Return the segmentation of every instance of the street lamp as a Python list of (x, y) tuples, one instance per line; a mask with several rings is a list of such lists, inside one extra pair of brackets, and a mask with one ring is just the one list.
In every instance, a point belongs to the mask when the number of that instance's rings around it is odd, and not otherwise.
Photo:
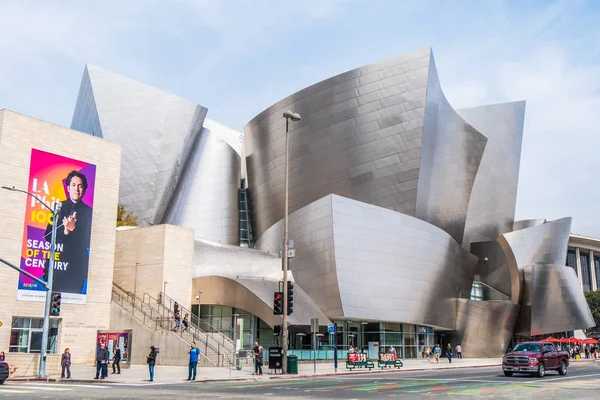
[(196, 300), (198, 301), (198, 305), (197, 320), (197, 326), (199, 330), (200, 328), (200, 314), (201, 300), (201, 296), (203, 293), (203, 291), (200, 291), (196, 296)]
[(283, 321), (282, 332), (283, 352), (282, 373), (287, 373), (287, 367), (288, 333), (287, 317), (288, 303), (288, 287), (287, 283), (288, 261), (289, 233), (288, 221), (289, 205), (289, 121), (301, 121), (301, 116), (297, 113), (287, 110), (282, 114), (286, 121), (285, 157), (285, 195), (284, 218), (284, 240), (283, 263)]
[(2, 186), (2, 189), (11, 191), (24, 193), (34, 198), (52, 213), (51, 249), (47, 275), (48, 281), (46, 282), (11, 264), (3, 260), (1, 261), (38, 282), (46, 289), (46, 297), (44, 311), (43, 326), (40, 358), (38, 374), (39, 379), (46, 377), (46, 357), (48, 345), (49, 325), (49, 320), (52, 292), (54, 263), (56, 247), (56, 235), (57, 227), (56, 223), (62, 206), (62, 202), (56, 202), (53, 211), (44, 201), (34, 194), (24, 190)]

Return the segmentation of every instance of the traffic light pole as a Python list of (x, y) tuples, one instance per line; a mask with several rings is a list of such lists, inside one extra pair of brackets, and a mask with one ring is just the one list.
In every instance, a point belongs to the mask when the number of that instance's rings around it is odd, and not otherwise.
[(18, 189), (14, 187), (1, 186), (1, 188), (9, 191), (25, 193), (35, 199), (52, 213), (52, 224), (51, 243), (50, 258), (48, 264), (48, 281), (46, 282), (15, 266), (3, 260), (1, 261), (41, 284), (46, 289), (46, 297), (44, 311), (42, 339), (38, 375), (39, 379), (46, 377), (46, 357), (48, 345), (49, 327), (49, 321), (52, 292), (54, 264), (56, 245), (57, 220), (62, 206), (61, 202), (55, 202), (54, 210), (36, 195), (25, 190)]
[(46, 296), (44, 312), (43, 326), (40, 359), (38, 377), (42, 378), (46, 377), (46, 356), (48, 348), (49, 324), (50, 309), (52, 300), (52, 296), (53, 276), (56, 246), (57, 221), (60, 211), (62, 203), (58, 202), (55, 205), (55, 209), (52, 216), (52, 225), (51, 242), (50, 259), (48, 265), (48, 280), (46, 288)]
[(283, 274), (283, 315), (282, 338), (283, 357), (282, 360), (282, 373), (287, 374), (287, 362), (288, 338), (289, 334), (288, 329), (288, 323), (287, 319), (288, 315), (288, 279), (287, 275), (288, 269), (288, 259), (289, 237), (288, 221), (289, 203), (289, 122), (289, 118), (286, 118), (285, 158), (285, 189), (284, 224)]

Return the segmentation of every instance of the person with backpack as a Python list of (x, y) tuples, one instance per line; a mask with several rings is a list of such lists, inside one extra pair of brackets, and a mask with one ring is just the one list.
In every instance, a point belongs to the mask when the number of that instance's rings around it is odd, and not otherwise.
[(189, 368), (188, 377), (188, 381), (192, 380), (196, 380), (197, 366), (201, 352), (199, 348), (196, 347), (196, 343), (192, 341), (190, 348), (188, 352), (189, 356), (189, 362), (188, 366)]

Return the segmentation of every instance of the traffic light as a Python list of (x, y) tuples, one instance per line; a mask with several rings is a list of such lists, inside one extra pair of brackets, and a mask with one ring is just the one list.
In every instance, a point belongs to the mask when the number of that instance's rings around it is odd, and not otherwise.
[(283, 315), (283, 293), (281, 292), (275, 292), (274, 295), (274, 315)]
[(60, 314), (61, 300), (61, 293), (53, 293), (52, 292), (51, 297), (50, 316), (59, 316)]
[(289, 280), (287, 283), (287, 314), (288, 316), (292, 314), (293, 310), (293, 285)]

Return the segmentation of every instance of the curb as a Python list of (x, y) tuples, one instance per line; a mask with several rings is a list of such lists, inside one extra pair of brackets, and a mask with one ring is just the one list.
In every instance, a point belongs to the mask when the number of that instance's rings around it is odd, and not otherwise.
[(287, 375), (271, 376), (270, 379), (285, 379), (308, 378), (312, 378), (336, 376), (366, 375), (369, 374), (377, 374), (394, 372), (401, 373), (430, 371), (445, 370), (468, 369), (477, 368), (498, 367), (503, 364), (499, 363), (497, 364), (492, 364), (472, 366), (450, 367), (428, 368), (421, 368), (405, 370), (399, 369), (366, 370), (362, 371), (344, 371), (335, 373), (317, 374)]

